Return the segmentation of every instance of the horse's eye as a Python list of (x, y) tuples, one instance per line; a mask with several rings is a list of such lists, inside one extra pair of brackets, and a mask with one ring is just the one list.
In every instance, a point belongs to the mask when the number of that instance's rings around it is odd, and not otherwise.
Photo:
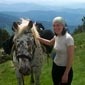
[(16, 41), (19, 42), (19, 40)]

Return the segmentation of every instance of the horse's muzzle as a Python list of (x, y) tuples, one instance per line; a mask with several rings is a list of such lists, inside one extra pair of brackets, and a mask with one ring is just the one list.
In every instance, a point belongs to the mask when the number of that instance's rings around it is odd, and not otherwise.
[(31, 63), (30, 58), (29, 60), (26, 56), (22, 55), (20, 55), (16, 58), (18, 58), (19, 68), (19, 72), (24, 75), (30, 75), (31, 71)]
[(29, 68), (23, 67), (25, 68), (21, 67), (19, 70), (20, 73), (24, 75), (30, 75), (31, 73), (31, 69)]

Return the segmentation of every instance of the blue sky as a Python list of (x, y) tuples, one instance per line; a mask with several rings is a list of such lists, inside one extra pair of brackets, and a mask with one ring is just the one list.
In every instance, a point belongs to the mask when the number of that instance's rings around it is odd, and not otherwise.
[(0, 0), (1, 5), (2, 3), (7, 4), (20, 3), (34, 3), (42, 5), (56, 5), (60, 6), (67, 5), (69, 6), (69, 4), (76, 4), (74, 3), (79, 4), (85, 3), (85, 0)]

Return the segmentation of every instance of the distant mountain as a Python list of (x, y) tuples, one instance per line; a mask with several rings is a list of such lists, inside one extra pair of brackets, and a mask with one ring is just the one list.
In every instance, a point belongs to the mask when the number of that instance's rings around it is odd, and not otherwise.
[(6, 29), (10, 34), (11, 31), (12, 23), (18, 19), (18, 18), (13, 16), (2, 13), (0, 13), (0, 28), (2, 28)]
[(81, 20), (84, 15), (85, 17), (85, 8), (72, 9), (70, 8), (63, 8), (55, 7), (54, 9), (54, 6), (43, 6), (35, 4), (30, 4), (26, 3), (28, 4), (24, 3), (23, 4), (21, 3), (19, 4), (7, 4), (9, 5), (5, 4), (3, 4), (1, 5), (0, 3), (0, 12), (1, 10), (0, 15), (0, 27), (6, 28), (5, 27), (8, 29), (11, 29), (11, 24), (12, 26), (13, 21), (15, 21), (19, 18), (23, 17), (26, 18), (30, 18), (31, 20), (40, 22), (46, 27), (44, 28), (51, 29), (52, 29), (52, 19), (57, 16), (61, 16), (65, 18), (69, 28), (72, 33), (76, 26), (77, 26), (82, 23)]
[[(58, 11), (52, 11), (54, 10), (50, 11), (47, 11), (35, 10), (24, 12), (4, 12), (2, 13), (6, 14), (18, 17), (22, 17), (29, 18), (36, 21), (43, 21), (52, 22), (52, 19), (57, 16), (61, 16), (65, 18), (68, 25), (74, 25), (75, 26), (81, 24), (81, 20), (82, 18), (85, 14), (84, 12), (82, 13), (81, 11), (80, 13), (78, 9), (74, 10), (76, 9), (64, 9), (66, 10)], [(82, 8), (82, 10), (83, 10), (83, 9)]]

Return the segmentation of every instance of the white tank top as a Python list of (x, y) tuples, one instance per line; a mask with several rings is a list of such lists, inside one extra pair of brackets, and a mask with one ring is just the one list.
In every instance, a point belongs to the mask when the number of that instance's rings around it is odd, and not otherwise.
[(54, 49), (56, 51), (56, 55), (54, 59), (54, 63), (59, 66), (66, 66), (67, 60), (67, 56), (68, 58), (67, 53), (67, 47), (73, 45), (74, 45), (74, 41), (71, 35), (67, 32), (66, 33), (64, 36), (54, 36), (55, 40)]

